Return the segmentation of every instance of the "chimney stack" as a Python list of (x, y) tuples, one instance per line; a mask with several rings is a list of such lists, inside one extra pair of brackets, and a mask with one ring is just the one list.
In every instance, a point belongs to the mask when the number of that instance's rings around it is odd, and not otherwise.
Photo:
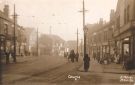
[(110, 21), (112, 21), (114, 19), (115, 13), (114, 9), (111, 9), (110, 17)]
[(3, 10), (5, 15), (8, 17), (9, 17), (9, 5), (5, 5)]
[(103, 24), (103, 18), (100, 18), (99, 23), (102, 27)]

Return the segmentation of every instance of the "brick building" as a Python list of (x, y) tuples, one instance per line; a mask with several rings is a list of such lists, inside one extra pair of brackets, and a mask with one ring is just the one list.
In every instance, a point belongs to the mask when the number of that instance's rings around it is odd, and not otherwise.
[(124, 60), (124, 56), (126, 53), (127, 52), (129, 53), (129, 57), (127, 57), (131, 60), (129, 61), (132, 62), (132, 65), (135, 65), (134, 60), (135, 62), (135, 42), (134, 44), (135, 40), (135, 24), (134, 26), (135, 18), (135, 0), (118, 0), (116, 12), (115, 17), (115, 24), (114, 35), (116, 46), (116, 50), (118, 54), (119, 54), (122, 59), (121, 61), (124, 62), (125, 58)]
[[(88, 43), (89, 51), (93, 56), (97, 56), (101, 58), (106, 56), (107, 54), (107, 57), (111, 57), (113, 55), (114, 57), (117, 61), (118, 62), (122, 64), (128, 60), (129, 63), (131, 67), (135, 67), (135, 32), (135, 0), (118, 0), (117, 7), (116, 6), (116, 11), (112, 10), (111, 9), (110, 17), (110, 21), (101, 25), (100, 23), (91, 25), (92, 26), (87, 26), (89, 30), (88, 33)], [(126, 58), (124, 57), (126, 54), (127, 52), (129, 56)]]
[(109, 56), (111, 57), (113, 53), (114, 44), (113, 37), (113, 27), (114, 23), (112, 22), (105, 23), (104, 24), (103, 19), (100, 19), (99, 23), (93, 24), (89, 26), (87, 26), (88, 28), (88, 36), (87, 34), (88, 38), (88, 41), (87, 41), (89, 49), (88, 50), (90, 55), (91, 53), (93, 57), (99, 59), (106, 58), (104, 57), (109, 57)]
[(1, 35), (5, 36), (5, 40), (3, 44), (2, 45), (2, 46), (6, 52), (6, 49), (10, 49), (13, 48), (14, 44), (13, 43), (14, 41), (12, 40), (16, 39), (16, 54), (19, 55), (22, 53), (24, 53), (25, 43), (26, 43), (25, 40), (26, 37), (24, 33), (26, 33), (23, 31), (25, 31), (23, 27), (17, 24), (17, 16), (16, 18), (15, 22), (16, 20), (16, 35), (14, 39), (14, 21), (11, 17), (10, 19), (9, 10), (9, 6), (7, 5), (5, 5), (3, 11), (0, 10), (0, 35)]

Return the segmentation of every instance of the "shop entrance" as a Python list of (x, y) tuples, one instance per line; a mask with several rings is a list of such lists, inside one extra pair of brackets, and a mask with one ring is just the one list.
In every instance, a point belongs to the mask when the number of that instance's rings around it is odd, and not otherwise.
[(124, 58), (125, 54), (127, 57), (127, 54), (129, 58), (130, 56), (130, 45), (129, 38), (125, 38), (123, 41), (122, 46), (122, 60), (124, 61), (125, 60)]
[(131, 54), (131, 49), (130, 38), (126, 38), (123, 40), (122, 47), (122, 59), (123, 65), (126, 70), (131, 69), (133, 68), (133, 64)]

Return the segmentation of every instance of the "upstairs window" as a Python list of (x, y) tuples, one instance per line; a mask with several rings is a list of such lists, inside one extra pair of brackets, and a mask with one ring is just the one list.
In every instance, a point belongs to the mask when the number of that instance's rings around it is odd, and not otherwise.
[(127, 23), (126, 16), (127, 18), (126, 13), (126, 9), (124, 9), (124, 23), (125, 25)]
[(6, 23), (4, 26), (4, 34), (6, 34), (7, 36), (8, 32), (8, 25)]
[(130, 12), (129, 9), (130, 11), (130, 6), (128, 4), (127, 11), (127, 22), (129, 22), (129, 16)]
[(120, 28), (120, 16), (118, 16), (117, 19), (116, 24), (116, 28)]

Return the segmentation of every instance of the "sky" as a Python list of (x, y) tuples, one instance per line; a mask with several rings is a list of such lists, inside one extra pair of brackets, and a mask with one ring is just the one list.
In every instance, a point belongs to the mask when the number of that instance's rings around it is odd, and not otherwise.
[[(15, 4), (16, 8), (16, 12), (18, 15), (18, 23), (23, 26), (26, 27), (31, 27), (38, 28), (40, 33), (44, 33), (49, 34), (49, 33), (58, 35), (64, 39), (65, 40), (75, 40), (76, 38), (76, 34), (77, 28), (79, 31), (79, 39), (83, 38), (82, 16), (82, 12), (78, 12), (82, 10), (82, 0), (0, 0), (0, 8), (2, 9), (4, 4), (9, 4), (10, 6), (10, 13), (12, 16), (13, 10), (13, 4)], [(85, 16), (86, 20), (86, 24), (90, 24), (98, 22), (100, 18), (102, 18), (107, 21), (109, 21), (110, 10), (112, 9), (116, 9), (117, 1), (118, 0), (85, 0), (85, 7), (87, 11)]]

